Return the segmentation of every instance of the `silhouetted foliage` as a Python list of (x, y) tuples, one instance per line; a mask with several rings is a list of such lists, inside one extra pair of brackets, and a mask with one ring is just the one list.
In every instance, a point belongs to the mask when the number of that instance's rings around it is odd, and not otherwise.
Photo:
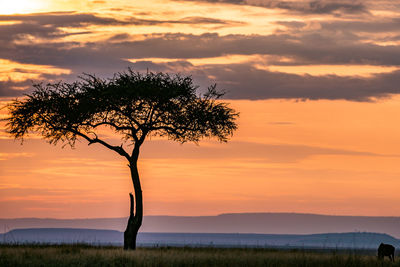
[[(201, 139), (207, 137), (215, 137), (220, 141), (226, 142), (237, 127), (235, 120), (239, 115), (224, 102), (217, 100), (224, 94), (216, 90), (215, 85), (209, 87), (207, 92), (201, 96), (197, 94), (198, 87), (194, 85), (191, 77), (150, 72), (143, 74), (129, 70), (126, 72), (118, 73), (111, 79), (102, 79), (93, 75), (85, 75), (78, 81), (71, 83), (62, 83), (36, 84), (34, 91), (22, 100), (16, 100), (8, 106), (10, 114), (7, 125), (8, 132), (16, 138), (22, 140), (29, 132), (38, 132), (51, 143), (55, 144), (59, 142), (73, 147), (77, 138), (82, 138), (90, 144), (98, 143), (116, 152), (128, 160), (134, 186), (136, 199), (135, 214), (133, 208), (134, 200), (131, 194), (131, 216), (128, 223), (127, 232), (130, 224), (133, 228), (129, 232), (137, 232), (141, 224), (143, 214), (141, 189), (137, 167), (140, 147), (147, 136), (159, 136), (183, 143), (189, 141), (197, 142)], [(121, 136), (121, 143), (117, 145), (111, 143), (107, 140), (99, 138), (98, 131), (103, 127), (108, 127)], [(135, 244), (127, 244), (125, 248), (135, 248)]]

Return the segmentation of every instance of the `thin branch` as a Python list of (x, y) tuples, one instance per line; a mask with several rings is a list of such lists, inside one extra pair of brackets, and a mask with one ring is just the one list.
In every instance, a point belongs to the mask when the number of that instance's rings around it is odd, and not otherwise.
[(116, 152), (122, 156), (123, 156), (129, 161), (130, 161), (130, 157), (128, 153), (124, 150), (122, 146), (115, 146), (111, 145), (104, 141), (100, 139), (96, 138), (91, 138), (84, 134), (76, 130), (70, 129), (66, 129), (64, 130), (70, 131), (75, 134), (82, 137), (88, 141), (90, 143), (87, 145), (90, 145), (94, 143), (98, 143)]

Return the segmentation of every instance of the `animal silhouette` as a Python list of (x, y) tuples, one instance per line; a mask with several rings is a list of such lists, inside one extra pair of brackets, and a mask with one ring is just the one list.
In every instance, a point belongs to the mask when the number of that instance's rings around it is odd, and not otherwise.
[(390, 260), (394, 262), (394, 255), (395, 249), (393, 245), (381, 243), (378, 248), (378, 259), (383, 260), (384, 258), (384, 256), (388, 256)]

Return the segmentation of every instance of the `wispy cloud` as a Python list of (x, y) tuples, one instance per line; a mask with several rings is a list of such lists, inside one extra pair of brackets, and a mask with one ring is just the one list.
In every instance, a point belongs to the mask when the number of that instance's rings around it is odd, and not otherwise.
[(189, 16), (174, 20), (162, 19), (147, 19), (132, 17), (132, 16), (121, 19), (117, 19), (112, 17), (106, 17), (96, 14), (88, 13), (66, 12), (54, 12), (50, 13), (43, 13), (19, 15), (0, 15), (0, 21), (12, 21), (13, 23), (1, 26), (4, 32), (14, 33), (15, 35), (30, 31), (34, 34), (44, 37), (49, 37), (54, 36), (63, 31), (59, 28), (84, 28), (88, 26), (98, 25), (103, 26), (122, 26), (126, 25), (147, 26), (169, 24), (197, 24), (199, 25), (210, 24), (231, 26), (234, 25), (242, 25), (245, 23), (232, 20), (226, 20), (214, 18), (198, 16)]
[(296, 12), (304, 14), (316, 14), (347, 13), (353, 14), (354, 13), (358, 13), (367, 12), (367, 8), (362, 1), (339, 0), (314, 0), (296, 1), (254, 0), (182, 0), (185, 1), (195, 1), (199, 2), (220, 3), (224, 3), (240, 5), (249, 5), (263, 7), (273, 9), (281, 9), (293, 12)]
[[(201, 146), (189, 145), (183, 146), (166, 141), (152, 141), (146, 143), (143, 148), (142, 157), (145, 159), (156, 159), (161, 158), (170, 159), (174, 158), (187, 159), (206, 159), (210, 160), (215, 159), (223, 160), (230, 159), (246, 159), (246, 161), (258, 161), (269, 162), (290, 163), (297, 162), (310, 157), (323, 155), (327, 156), (331, 155), (341, 155), (367, 157), (389, 157), (398, 158), (400, 155), (392, 154), (383, 154), (361, 151), (302, 145), (290, 144), (267, 144), (251, 142), (246, 142), (232, 141), (228, 144), (224, 145), (212, 143), (209, 145), (203, 143)], [(174, 151), (174, 154), (169, 153), (168, 151)]]

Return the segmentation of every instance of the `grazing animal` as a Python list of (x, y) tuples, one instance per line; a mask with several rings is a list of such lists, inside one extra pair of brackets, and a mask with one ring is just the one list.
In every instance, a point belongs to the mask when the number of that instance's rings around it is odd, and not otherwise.
[(378, 251), (378, 259), (384, 260), (384, 256), (388, 256), (390, 260), (394, 262), (394, 255), (395, 249), (393, 245), (381, 243), (379, 246)]

